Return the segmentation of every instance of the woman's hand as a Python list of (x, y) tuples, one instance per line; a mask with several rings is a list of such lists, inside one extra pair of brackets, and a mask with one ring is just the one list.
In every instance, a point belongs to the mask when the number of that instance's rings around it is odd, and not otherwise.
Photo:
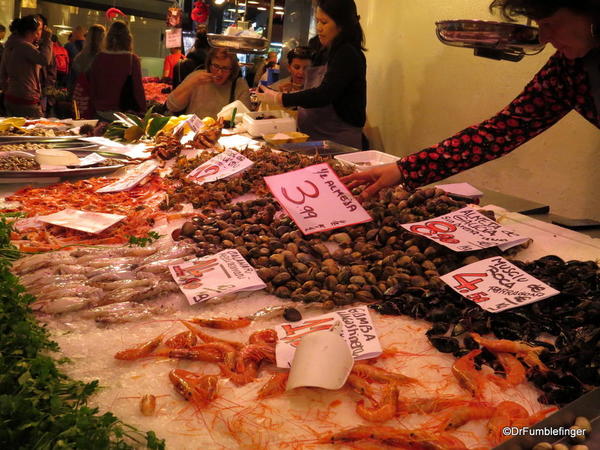
[(395, 162), (365, 171), (355, 173), (341, 178), (341, 180), (349, 189), (366, 184), (369, 186), (360, 194), (359, 199), (363, 200), (375, 194), (383, 188), (399, 184), (402, 180), (402, 175), (398, 166)]
[(184, 81), (188, 81), (189, 78), (189, 83), (194, 85), (205, 84), (210, 84), (213, 80), (213, 75), (207, 71), (197, 70), (188, 75)]
[(275, 105), (282, 106), (282, 93), (265, 87), (261, 85), (258, 88), (256, 95), (258, 101), (265, 104)]

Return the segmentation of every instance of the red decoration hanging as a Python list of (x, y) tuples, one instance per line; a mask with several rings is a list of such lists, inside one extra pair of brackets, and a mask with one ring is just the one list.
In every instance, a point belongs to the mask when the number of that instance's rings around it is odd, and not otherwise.
[(208, 19), (209, 13), (209, 9), (207, 5), (202, 1), (197, 1), (192, 5), (194, 6), (191, 12), (191, 16), (192, 20), (198, 23), (205, 23)]
[(121, 16), (125, 18), (128, 17), (122, 11), (116, 8), (112, 7), (107, 10), (105, 15), (107, 20), (112, 20), (116, 18), (117, 16)]

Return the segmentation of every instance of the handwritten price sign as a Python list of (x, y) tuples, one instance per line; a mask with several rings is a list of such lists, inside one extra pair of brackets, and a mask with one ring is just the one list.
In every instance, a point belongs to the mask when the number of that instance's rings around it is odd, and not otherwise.
[(446, 284), (466, 298), (472, 300), (488, 312), (498, 312), (539, 301), (555, 295), (559, 292), (523, 271), (502, 257), (492, 257), (469, 265), (440, 277)]
[(332, 169), (326, 162), (282, 174), (263, 178), (277, 200), (304, 234), (309, 234), (371, 221), (372, 219), (346, 188)]
[(226, 150), (199, 166), (188, 174), (187, 178), (192, 181), (198, 184), (202, 184), (226, 178), (243, 170), (255, 164), (243, 155), (232, 149), (226, 149)]
[(262, 289), (266, 286), (258, 276), (254, 270), (237, 250), (225, 250), (214, 255), (196, 259), (180, 264), (169, 266), (170, 272), (191, 305), (203, 302), (211, 298), (240, 291), (249, 291)]
[(429, 238), (455, 251), (472, 251), (497, 246), (502, 250), (518, 245), (527, 241), (528, 239), (488, 218), (472, 208), (466, 207), (453, 212), (430, 220), (409, 224), (403, 224), (402, 227), (412, 232)]
[(138, 184), (158, 168), (158, 162), (151, 160), (152, 161), (147, 161), (137, 166), (128, 169), (124, 175), (119, 178), (119, 180), (111, 184), (98, 189), (96, 192), (101, 193), (108, 193), (124, 191), (132, 188)]
[(319, 331), (331, 330), (337, 321), (342, 323), (342, 335), (350, 348), (354, 359), (359, 360), (371, 358), (379, 355), (382, 351), (378, 338), (367, 307), (361, 305), (360, 307), (334, 312), (299, 322), (282, 324), (275, 327), (278, 335), (278, 341), (276, 349), (277, 366), (281, 368), (289, 368), (293, 359), (295, 351), (303, 336)]

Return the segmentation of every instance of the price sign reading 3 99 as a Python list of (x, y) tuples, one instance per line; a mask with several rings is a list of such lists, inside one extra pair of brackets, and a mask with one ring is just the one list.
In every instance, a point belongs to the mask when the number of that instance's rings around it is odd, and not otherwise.
[(326, 162), (282, 174), (264, 178), (267, 185), (278, 201), (304, 234), (309, 234), (371, 221), (372, 219), (339, 179), (331, 167)]

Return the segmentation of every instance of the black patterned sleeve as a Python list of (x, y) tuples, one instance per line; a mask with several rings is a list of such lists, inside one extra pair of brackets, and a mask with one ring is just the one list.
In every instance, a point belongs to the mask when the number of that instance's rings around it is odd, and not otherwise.
[(593, 122), (590, 110), (594, 108), (588, 78), (581, 61), (570, 61), (556, 53), (542, 68), (519, 96), (495, 116), (477, 125), (468, 128), (441, 142), (436, 145), (407, 156), (398, 161), (406, 186), (413, 188), (432, 183), (507, 154), (516, 148), (552, 126), (570, 111), (576, 109)]

